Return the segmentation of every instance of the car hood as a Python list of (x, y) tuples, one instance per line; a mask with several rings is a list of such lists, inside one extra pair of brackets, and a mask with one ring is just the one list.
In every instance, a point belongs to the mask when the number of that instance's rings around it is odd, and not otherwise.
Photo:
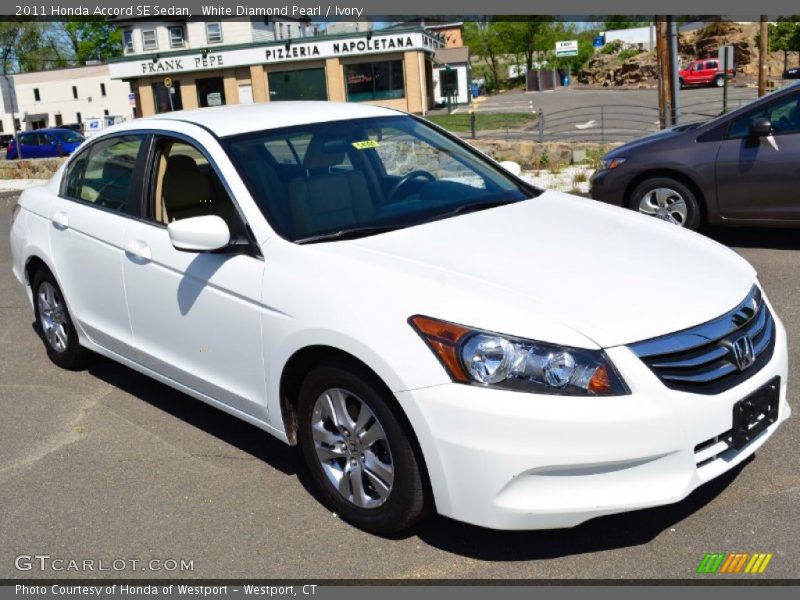
[(695, 131), (706, 122), (697, 122), (695, 123), (685, 124), (662, 130), (656, 132), (637, 139), (622, 145), (614, 149), (606, 154), (606, 158), (623, 157), (630, 157), (633, 153), (642, 151), (658, 144), (668, 142), (684, 134), (688, 131)]
[[(582, 198), (549, 191), (533, 199), (361, 239), (325, 244), (329, 249), (376, 268), (396, 270), (398, 287), (414, 287), (397, 292), (428, 298), (435, 295), (448, 313), (429, 315), (456, 321), (454, 314), (469, 314), (472, 321), (480, 314), (481, 322), (464, 322), (469, 326), (488, 328), (493, 324), (514, 330), (502, 333), (536, 336), (536, 327), (516, 320), (555, 321), (605, 348), (660, 336), (711, 320), (738, 305), (756, 280), (753, 268), (733, 251), (709, 239), (654, 218)], [(480, 310), (460, 311), (458, 305), (469, 305)], [(506, 314), (506, 320), (491, 317)]]

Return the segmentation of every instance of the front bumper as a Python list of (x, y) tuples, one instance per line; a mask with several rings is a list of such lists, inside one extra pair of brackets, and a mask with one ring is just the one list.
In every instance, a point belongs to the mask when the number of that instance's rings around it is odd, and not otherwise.
[[(454, 519), (494, 529), (541, 529), (573, 526), (598, 516), (677, 502), (698, 487), (732, 468), (754, 453), (792, 413), (786, 399), (788, 366), (786, 332), (776, 317), (776, 346), (771, 360), (760, 371), (736, 387), (713, 397), (669, 390), (627, 347), (612, 348), (606, 351), (633, 392), (626, 397), (584, 398), (529, 394), (453, 384), (402, 392), (396, 395), (409, 416), (425, 457), (438, 512)], [(781, 378), (778, 421), (740, 450), (731, 449), (715, 455), (706, 442), (731, 429), (733, 405), (777, 375)]]
[(608, 169), (595, 171), (590, 178), (590, 187), (589, 191), (591, 198), (597, 200), (617, 206), (623, 206), (625, 201), (625, 193), (627, 184), (630, 180), (630, 176), (624, 176), (624, 171), (627, 165), (614, 169)]

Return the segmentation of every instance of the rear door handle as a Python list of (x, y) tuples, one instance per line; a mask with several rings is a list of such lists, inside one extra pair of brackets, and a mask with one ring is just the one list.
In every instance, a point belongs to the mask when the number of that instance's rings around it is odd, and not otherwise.
[(125, 244), (125, 252), (128, 254), (144, 260), (151, 260), (152, 256), (150, 247), (142, 240), (131, 240)]
[(67, 229), (69, 225), (69, 218), (67, 213), (63, 211), (58, 211), (52, 215), (52, 221), (55, 227), (59, 229)]

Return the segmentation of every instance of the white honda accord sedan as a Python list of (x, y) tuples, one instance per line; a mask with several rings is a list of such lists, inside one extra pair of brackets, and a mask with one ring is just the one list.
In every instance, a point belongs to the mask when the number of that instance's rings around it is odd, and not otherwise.
[(500, 165), (422, 119), (388, 109), (354, 104), (285, 102), (171, 113), (118, 125), (82, 145), (47, 185), (26, 190), (12, 214), (13, 272), (26, 289), (49, 356), (60, 367), (76, 369), (93, 353), (104, 355), (257, 426), (291, 445), (299, 444), (316, 485), (333, 510), (358, 527), (380, 534), (404, 529), (431, 511), (498, 530), (568, 527), (601, 515), (676, 502), (753, 454), (787, 417), (787, 336), (749, 264), (732, 251), (704, 237), (620, 208), (532, 187), (515, 175), (513, 165)]

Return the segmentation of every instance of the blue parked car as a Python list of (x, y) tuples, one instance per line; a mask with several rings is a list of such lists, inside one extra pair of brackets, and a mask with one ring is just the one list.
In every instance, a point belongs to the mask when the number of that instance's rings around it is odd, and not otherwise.
[[(85, 139), (81, 134), (71, 129), (63, 128), (50, 128), (24, 132), (17, 134), (17, 139), (21, 147), (21, 154), (24, 159), (33, 158), (56, 157), (70, 155)], [(12, 139), (9, 143), (6, 152), (6, 159), (19, 159), (16, 142)]]

